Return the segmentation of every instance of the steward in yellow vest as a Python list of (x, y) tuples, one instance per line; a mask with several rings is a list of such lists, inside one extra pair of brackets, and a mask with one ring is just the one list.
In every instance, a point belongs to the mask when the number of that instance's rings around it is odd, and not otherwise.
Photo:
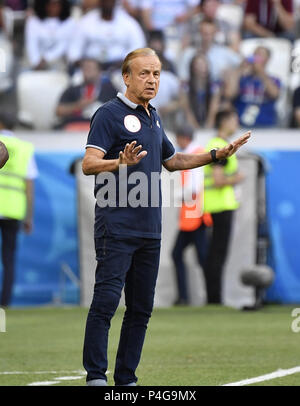
[[(222, 303), (222, 275), (225, 261), (227, 256), (231, 233), (233, 216), (234, 211), (240, 206), (235, 196), (234, 186), (242, 181), (244, 177), (238, 172), (238, 161), (236, 155), (232, 155), (221, 161), (216, 160), (212, 164), (204, 166), (204, 205), (205, 211), (210, 212), (213, 220), (213, 230), (204, 272), (207, 290), (207, 299), (208, 303)], [(238, 128), (239, 124), (237, 113), (233, 110), (218, 112), (216, 119), (217, 136), (210, 140), (206, 147), (207, 151), (224, 148), (228, 143), (228, 138), (232, 136)]]
[(26, 179), (27, 170), (29, 162), (32, 157), (34, 150), (34, 148), (32, 144), (26, 141), (21, 140), (13, 136), (0, 135), (0, 139), (6, 146), (10, 158), (5, 165), (0, 171), (0, 217), (2, 217), (19, 220), (24, 220), (27, 213)]
[(15, 122), (13, 117), (8, 113), (0, 111), (0, 142), (3, 142), (8, 150), (9, 158), (5, 165), (0, 169), (0, 214), (1, 248), (1, 257), (3, 268), (1, 290), (0, 306), (8, 306), (10, 305), (13, 288), (15, 269), (15, 261), (17, 246), (17, 236), (22, 222), (25, 232), (31, 232), (32, 220), (32, 190), (33, 180), (37, 175), (37, 170), (33, 156), (34, 148), (31, 143), (21, 140), (15, 137), (12, 132)]

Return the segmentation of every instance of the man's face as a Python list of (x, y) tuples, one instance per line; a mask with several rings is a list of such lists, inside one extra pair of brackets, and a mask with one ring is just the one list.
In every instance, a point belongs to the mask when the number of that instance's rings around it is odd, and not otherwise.
[(59, 17), (60, 14), (62, 9), (61, 1), (59, 0), (51, 0), (47, 3), (46, 8), (47, 16), (52, 17)]
[(254, 55), (255, 63), (260, 65), (264, 68), (267, 64), (269, 60), (269, 55), (267, 50), (263, 47), (257, 47), (254, 53)]
[(99, 66), (97, 62), (92, 60), (85, 60), (81, 62), (81, 68), (85, 83), (95, 83), (99, 80), (100, 74), (100, 70)]
[(104, 12), (112, 12), (114, 9), (116, 4), (116, 0), (100, 0), (99, 5), (100, 3), (100, 9)]
[(226, 128), (228, 131), (229, 135), (230, 135), (234, 134), (237, 130), (239, 126), (239, 119), (237, 114), (235, 113), (234, 113), (230, 115), (226, 121), (226, 125), (225, 123)]
[(160, 61), (157, 56), (138, 56), (131, 61), (130, 68), (130, 72), (123, 75), (124, 82), (127, 87), (127, 93), (132, 96), (138, 101), (142, 102), (149, 101), (155, 97), (158, 91), (160, 79), (161, 65)]
[(201, 39), (204, 44), (212, 44), (214, 41), (216, 32), (216, 28), (214, 24), (203, 22), (204, 23), (200, 23), (200, 33)]

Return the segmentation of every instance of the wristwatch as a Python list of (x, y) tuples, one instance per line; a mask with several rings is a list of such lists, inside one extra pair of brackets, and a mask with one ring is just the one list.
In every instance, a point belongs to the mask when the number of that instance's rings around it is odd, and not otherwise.
[(212, 158), (212, 162), (216, 163), (220, 161), (219, 160), (218, 158), (217, 160), (216, 153), (218, 149), (217, 148), (213, 148), (215, 149), (210, 150), (211, 158)]

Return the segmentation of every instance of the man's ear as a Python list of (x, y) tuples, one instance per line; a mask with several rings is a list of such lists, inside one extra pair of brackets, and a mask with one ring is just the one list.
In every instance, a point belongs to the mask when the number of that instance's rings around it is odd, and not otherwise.
[(127, 87), (129, 86), (129, 82), (130, 74), (131, 73), (127, 72), (123, 74), (123, 79), (124, 83), (126, 86)]

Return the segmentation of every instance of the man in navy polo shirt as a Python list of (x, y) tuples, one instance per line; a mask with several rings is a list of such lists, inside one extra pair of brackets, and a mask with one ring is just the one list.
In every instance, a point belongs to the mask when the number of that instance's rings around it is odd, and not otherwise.
[(170, 171), (190, 169), (226, 158), (236, 152), (239, 147), (246, 143), (250, 136), (249, 132), (224, 148), (201, 154), (191, 154), (177, 153), (165, 134), (159, 117), (150, 102), (158, 92), (161, 67), (160, 59), (152, 49), (145, 48), (134, 51), (127, 55), (122, 66), (123, 79), (127, 89), (125, 95), (120, 94), (114, 99), (101, 106), (92, 119), (82, 166), (85, 175), (96, 175), (95, 194), (97, 201), (95, 209), (95, 244), (97, 264), (94, 294), (87, 319), (83, 355), (83, 363), (87, 373), (87, 386), (107, 386), (106, 374), (108, 334), (111, 320), (118, 306), (122, 290), (124, 286), (126, 310), (124, 316), (115, 367), (114, 380), (116, 385), (135, 386), (137, 381), (135, 371), (139, 363), (148, 322), (151, 315), (159, 262), (161, 230), (161, 201), (159, 177), (162, 165)]

